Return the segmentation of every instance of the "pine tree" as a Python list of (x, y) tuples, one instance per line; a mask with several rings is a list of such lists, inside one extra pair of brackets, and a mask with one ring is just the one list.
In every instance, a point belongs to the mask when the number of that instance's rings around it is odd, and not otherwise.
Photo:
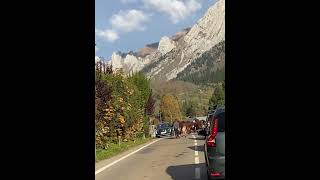
[(217, 84), (215, 87), (214, 92), (212, 96), (209, 101), (209, 107), (219, 106), (223, 106), (225, 103), (225, 95), (224, 90), (222, 84)]

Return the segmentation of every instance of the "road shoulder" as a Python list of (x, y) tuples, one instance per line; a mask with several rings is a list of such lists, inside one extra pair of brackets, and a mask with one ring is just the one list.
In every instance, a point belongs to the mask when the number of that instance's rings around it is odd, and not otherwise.
[(95, 163), (95, 171), (96, 171), (113, 162), (133, 152), (146, 145), (155, 142), (153, 141), (158, 141), (161, 139), (157, 138), (155, 139), (153, 139), (147, 142), (136, 146), (131, 148), (130, 149), (119, 154), (114, 156), (107, 159), (105, 159)]

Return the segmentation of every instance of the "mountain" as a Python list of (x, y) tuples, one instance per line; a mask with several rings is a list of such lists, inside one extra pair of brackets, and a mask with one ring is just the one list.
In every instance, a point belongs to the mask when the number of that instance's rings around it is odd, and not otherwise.
[(148, 55), (149, 55), (157, 50), (158, 46), (159, 46), (159, 42), (155, 42), (157, 43), (147, 44), (146, 47), (141, 48), (137, 53), (137, 56), (140, 57), (144, 58)]
[(191, 63), (200, 57), (206, 52), (211, 50), (216, 45), (225, 40), (225, 0), (220, 0), (210, 7), (202, 18), (193, 26), (182, 30), (171, 37), (163, 36), (158, 43), (154, 43), (141, 48), (138, 52), (125, 54), (126, 53), (114, 52), (112, 55), (111, 61), (108, 62), (112, 64), (114, 69), (122, 68), (127, 73), (138, 71), (141, 71), (156, 81), (168, 81), (177, 78), (178, 73), (182, 73)]
[(204, 53), (199, 57), (197, 58), (181, 72), (177, 74), (177, 78), (175, 79), (179, 80), (191, 82), (198, 85), (208, 85), (213, 84), (217, 82), (223, 81), (225, 78), (224, 73), (225, 75), (225, 41), (222, 41), (216, 45), (209, 50)]

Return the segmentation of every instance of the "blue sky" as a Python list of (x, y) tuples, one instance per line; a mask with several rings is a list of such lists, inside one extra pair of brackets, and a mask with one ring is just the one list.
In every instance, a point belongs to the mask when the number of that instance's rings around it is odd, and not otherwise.
[(216, 0), (112, 0), (95, 0), (95, 17), (96, 39), (96, 55), (110, 60), (112, 52), (117, 51), (125, 52), (136, 51), (148, 44), (159, 41), (162, 36), (169, 36), (173, 35), (180, 30), (193, 25), (202, 17), (208, 8), (216, 2)]

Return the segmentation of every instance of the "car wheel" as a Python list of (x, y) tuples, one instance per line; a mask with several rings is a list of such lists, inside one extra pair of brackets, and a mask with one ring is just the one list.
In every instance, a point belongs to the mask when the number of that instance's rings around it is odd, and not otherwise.
[(207, 178), (208, 180), (212, 180), (210, 176), (210, 174), (208, 170), (207, 171)]
[(205, 162), (207, 168), (208, 166), (207, 160), (206, 153), (203, 153), (205, 154)]

